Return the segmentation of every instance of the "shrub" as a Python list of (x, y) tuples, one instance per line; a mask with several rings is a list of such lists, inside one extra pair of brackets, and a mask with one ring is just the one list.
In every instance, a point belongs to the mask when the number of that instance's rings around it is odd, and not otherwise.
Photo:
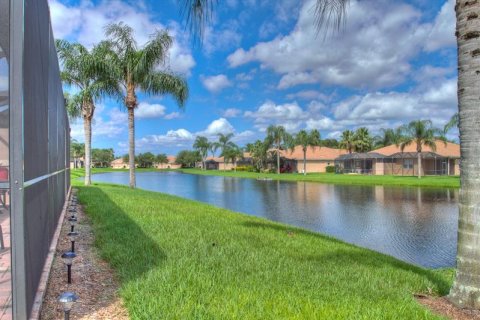
[(335, 173), (335, 166), (327, 166), (326, 169), (326, 173)]

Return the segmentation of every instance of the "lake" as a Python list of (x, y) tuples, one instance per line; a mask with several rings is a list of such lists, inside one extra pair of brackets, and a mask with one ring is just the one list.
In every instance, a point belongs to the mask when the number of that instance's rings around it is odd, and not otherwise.
[[(138, 172), (137, 177), (137, 187), (148, 190), (170, 194), (211, 204), (220, 207), (300, 227), (332, 236), (338, 239), (390, 255), (407, 262), (430, 268), (453, 267), (455, 263), (457, 236), (458, 202), (458, 189), (441, 189), (371, 186), (355, 186), (300, 182), (269, 181), (215, 176), (205, 176), (172, 172)], [(122, 184), (129, 184), (128, 171), (92, 175), (92, 181)]]

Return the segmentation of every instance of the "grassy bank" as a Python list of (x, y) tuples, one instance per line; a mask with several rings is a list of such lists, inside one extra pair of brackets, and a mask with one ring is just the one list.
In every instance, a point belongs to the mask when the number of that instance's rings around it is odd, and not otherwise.
[(222, 176), (257, 179), (258, 178), (269, 178), (274, 180), (297, 181), (317, 182), (322, 183), (338, 184), (371, 185), (415, 186), (416, 187), (437, 187), (460, 188), (460, 181), (458, 176), (428, 176), (420, 178), (409, 176), (382, 176), (360, 175), (337, 174), (321, 173), (314, 173), (305, 175), (301, 174), (280, 174), (267, 173), (241, 172), (214, 170), (186, 169), (181, 169), (182, 172), (194, 174)]
[(121, 294), (132, 319), (439, 319), (435, 315), (416, 302), (412, 293), (432, 291), (439, 294), (446, 294), (451, 282), (452, 272), (421, 269), (381, 254), (352, 246), (322, 235), (180, 198), (116, 185), (96, 184), (87, 188), (75, 182), (79, 190), (79, 199), (92, 219), (97, 246), (103, 256), (117, 272), (121, 283)]
[[(115, 172), (127, 172), (130, 170), (128, 169), (122, 169), (102, 168), (92, 168), (92, 174), (102, 173)], [(77, 169), (71, 169), (71, 180), (82, 177), (85, 175), (85, 169), (83, 168), (79, 168)], [(136, 172), (151, 172), (172, 171), (172, 169), (166, 169), (144, 168), (138, 168), (137, 167)]]

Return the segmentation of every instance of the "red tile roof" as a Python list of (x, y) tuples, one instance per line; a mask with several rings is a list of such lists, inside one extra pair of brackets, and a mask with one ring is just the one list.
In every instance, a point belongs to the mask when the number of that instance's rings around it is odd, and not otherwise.
[[(445, 157), (458, 158), (460, 157), (460, 145), (455, 143), (447, 142), (446, 144), (440, 140), (436, 140), (436, 151), (433, 151), (430, 147), (426, 146), (422, 146), (422, 152), (434, 152), (437, 154)], [(380, 153), (380, 154), (388, 156), (402, 151), (400, 147), (401, 146), (391, 145), (385, 147), (374, 150), (372, 152)], [(416, 152), (416, 144), (412, 143), (404, 148), (403, 152)]]
[[(348, 151), (341, 149), (337, 149), (326, 147), (307, 147), (306, 158), (308, 160), (333, 160), (342, 155), (348, 153)], [(299, 160), (303, 160), (304, 155), (302, 146), (296, 146), (293, 150), (289, 150), (281, 151), (281, 155), (289, 159)]]

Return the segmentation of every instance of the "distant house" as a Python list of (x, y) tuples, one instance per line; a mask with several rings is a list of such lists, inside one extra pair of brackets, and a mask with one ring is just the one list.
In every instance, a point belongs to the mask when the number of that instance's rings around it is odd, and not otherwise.
[(83, 168), (84, 166), (84, 158), (82, 157), (78, 158), (70, 158), (70, 167), (71, 169), (78, 168)]
[(122, 157), (117, 159), (113, 160), (110, 164), (113, 169), (124, 169), (128, 168), (128, 163), (124, 162)]
[[(418, 175), (418, 170), (416, 146), (414, 143), (408, 146), (402, 151), (399, 146), (393, 145), (381, 148), (365, 153), (358, 153), (346, 154), (338, 157), (335, 161), (336, 171), (340, 173), (351, 173), (381, 175), (398, 175), (413, 176)], [(422, 146), (421, 158), (422, 164), (422, 175), (460, 175), (460, 145), (448, 142), (446, 144), (442, 141), (438, 140), (436, 143), (436, 151), (426, 146)]]
[[(243, 152), (243, 158), (237, 159), (236, 164), (234, 164), (229, 160), (226, 164), (223, 157), (207, 157), (205, 164), (207, 170), (234, 170), (236, 165), (237, 167), (242, 166), (249, 166), (253, 165), (253, 161), (249, 152)], [(195, 167), (202, 168), (202, 162), (198, 162)]]
[[(342, 155), (347, 153), (347, 151), (343, 149), (337, 149), (326, 147), (308, 147), (306, 153), (306, 173), (315, 173), (326, 172), (326, 166), (334, 166), (335, 159)], [(281, 167), (285, 167), (290, 166), (290, 172), (303, 172), (303, 167), (304, 155), (302, 146), (297, 146), (292, 150), (284, 150), (280, 152), (282, 158)]]
[(155, 168), (160, 169), (180, 169), (181, 167), (181, 165), (176, 163), (176, 157), (174, 156), (167, 156), (168, 163), (155, 163), (154, 166)]

